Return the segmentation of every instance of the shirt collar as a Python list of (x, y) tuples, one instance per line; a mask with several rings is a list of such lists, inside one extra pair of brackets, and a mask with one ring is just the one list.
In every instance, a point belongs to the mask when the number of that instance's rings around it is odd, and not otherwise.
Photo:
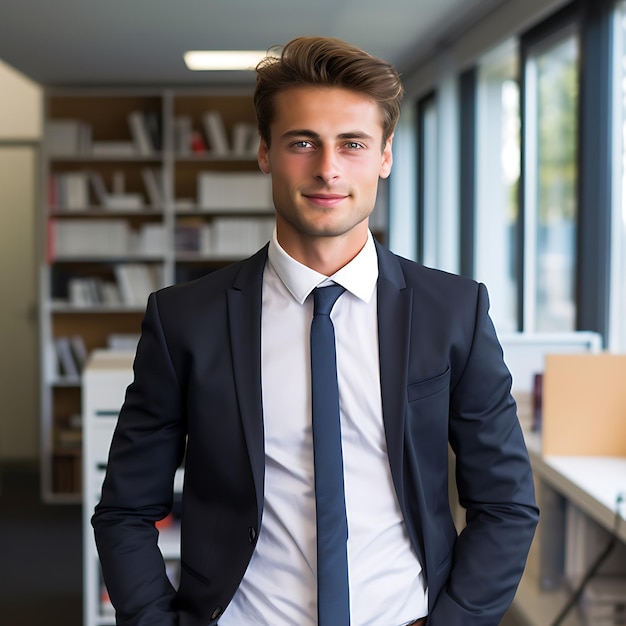
[(269, 244), (268, 259), (279, 277), (296, 301), (303, 304), (309, 294), (319, 285), (329, 280), (339, 284), (358, 298), (368, 303), (373, 295), (378, 276), (378, 262), (376, 250), (371, 232), (369, 230), (366, 243), (357, 256), (330, 277), (324, 275), (302, 264), (291, 257), (279, 244), (275, 229)]

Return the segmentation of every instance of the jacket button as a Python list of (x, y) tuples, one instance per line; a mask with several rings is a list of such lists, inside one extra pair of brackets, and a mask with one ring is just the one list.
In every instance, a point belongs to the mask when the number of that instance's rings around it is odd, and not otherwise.
[(214, 620), (218, 618), (221, 614), (223, 609), (219, 606), (215, 608), (211, 615), (211, 620)]
[(256, 530), (254, 527), (250, 527), (249, 530), (249, 539), (250, 543), (254, 543), (256, 540), (257, 535)]

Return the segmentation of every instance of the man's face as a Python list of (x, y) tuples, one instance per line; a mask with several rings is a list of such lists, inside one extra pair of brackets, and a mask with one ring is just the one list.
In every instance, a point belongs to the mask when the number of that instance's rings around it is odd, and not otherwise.
[(368, 226), (368, 218), (374, 208), (379, 177), (386, 178), (390, 173), (392, 161), (391, 138), (382, 146), (382, 122), (378, 104), (361, 94), (340, 88), (294, 87), (278, 94), (275, 104), (276, 118), (270, 128), (271, 148), (262, 141), (259, 151), (259, 163), (262, 170), (272, 175), (273, 197), (277, 215), (277, 233), (281, 245), (289, 244), (304, 245), (316, 238), (348, 237), (350, 241), (364, 243)]

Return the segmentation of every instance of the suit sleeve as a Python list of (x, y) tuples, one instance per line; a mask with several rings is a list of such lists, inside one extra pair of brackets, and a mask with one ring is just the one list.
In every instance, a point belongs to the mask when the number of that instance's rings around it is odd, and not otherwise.
[(447, 583), (438, 598), (429, 618), (428, 626), (496, 626), (512, 601), (523, 570), (538, 519), (531, 468), (514, 401), (510, 393), (511, 377), (503, 361), (502, 351), (488, 313), (489, 304), (486, 288), (479, 284), (473, 340), (464, 365), (451, 390), (449, 440), (456, 457), (456, 477), (460, 503), (466, 510), (466, 526), (456, 542), (452, 567)]
[(158, 536), (154, 523), (167, 515), (172, 505), (174, 475), (183, 458), (186, 427), (180, 389), (169, 355), (158, 311), (156, 295), (152, 294), (149, 299), (134, 365), (134, 380), (128, 389), (113, 438), (100, 502), (96, 507), (92, 520), (105, 583), (116, 611), (117, 624), (130, 625), (153, 623), (165, 626), (179, 623), (173, 607), (175, 592), (166, 575), (164, 562), (157, 544)]

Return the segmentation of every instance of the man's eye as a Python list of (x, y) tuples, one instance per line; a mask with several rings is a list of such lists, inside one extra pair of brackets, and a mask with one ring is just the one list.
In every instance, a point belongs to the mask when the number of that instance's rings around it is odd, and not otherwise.
[(296, 148), (308, 148), (312, 146), (311, 142), (307, 140), (302, 140), (294, 143), (293, 146)]
[(347, 148), (351, 150), (358, 150), (363, 148), (363, 145), (358, 142), (348, 142), (346, 145)]

